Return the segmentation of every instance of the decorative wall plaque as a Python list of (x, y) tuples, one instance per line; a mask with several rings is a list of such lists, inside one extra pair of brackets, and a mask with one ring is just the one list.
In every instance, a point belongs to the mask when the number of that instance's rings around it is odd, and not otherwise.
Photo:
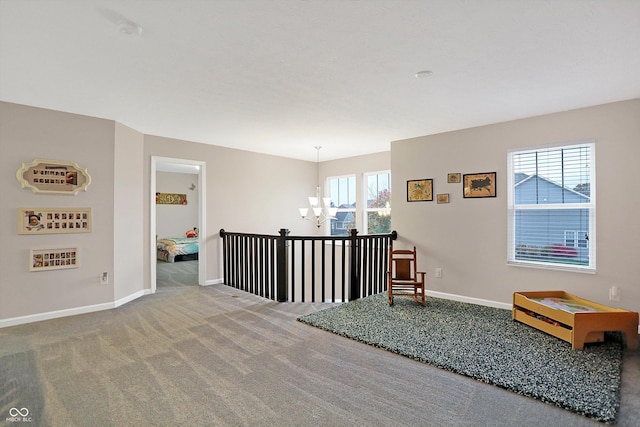
[(156, 204), (170, 204), (187, 205), (187, 195), (185, 194), (160, 193), (159, 193), (159, 191), (156, 195)]
[(18, 208), (18, 234), (37, 234), (84, 233), (91, 232), (91, 208)]
[(16, 177), (21, 184), (22, 188), (28, 188), (36, 194), (45, 193), (74, 195), (81, 190), (85, 191), (91, 180), (86, 168), (82, 169), (76, 163), (52, 160), (35, 159), (32, 163), (23, 163), (21, 167), (16, 173)]

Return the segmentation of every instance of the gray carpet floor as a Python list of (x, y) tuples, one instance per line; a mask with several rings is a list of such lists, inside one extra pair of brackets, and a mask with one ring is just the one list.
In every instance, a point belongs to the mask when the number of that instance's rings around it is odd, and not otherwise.
[[(178, 283), (158, 283), (158, 293), (143, 297), (117, 309), (0, 329), (0, 425), (25, 425), (7, 420), (12, 408), (28, 408), (33, 426), (449, 426), (581, 426), (602, 425), (580, 415), (486, 384), (297, 322), (298, 317), (330, 306), (330, 304), (276, 303), (221, 285), (205, 287), (186, 285), (174, 276)], [(637, 426), (640, 419), (640, 360), (638, 352), (625, 352), (624, 358), (619, 426)]]

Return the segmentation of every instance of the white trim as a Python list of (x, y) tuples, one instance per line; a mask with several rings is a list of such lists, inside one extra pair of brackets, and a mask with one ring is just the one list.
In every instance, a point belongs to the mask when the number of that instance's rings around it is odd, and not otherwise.
[(199, 198), (198, 221), (199, 236), (198, 273), (198, 284), (202, 286), (207, 285), (206, 276), (206, 197), (206, 162), (193, 160), (174, 158), (155, 156), (151, 156), (150, 179), (150, 196), (149, 200), (150, 206), (150, 258), (149, 262), (150, 278), (150, 293), (155, 293), (157, 285), (156, 268), (157, 259), (156, 254), (156, 205), (155, 201), (156, 189), (156, 174), (160, 165), (196, 166), (198, 170), (198, 186)]
[(206, 285), (206, 238), (207, 234), (206, 219), (206, 193), (207, 195), (206, 186), (206, 162), (199, 162), (199, 202), (200, 203), (198, 212), (199, 232), (199, 251), (198, 274), (198, 283), (203, 286)]
[[(471, 297), (462, 296), (460, 295), (426, 290), (425, 295), (437, 298), (455, 301), (472, 304), (508, 310), (512, 310), (513, 306), (512, 303), (505, 303)], [(326, 300), (325, 303), (330, 303), (330, 300)], [(348, 303), (350, 301), (345, 300), (344, 303)]]
[(458, 295), (434, 291), (426, 291), (425, 294), (429, 296), (450, 300), (467, 303), (503, 309), (511, 310), (513, 306), (512, 307), (512, 303), (505, 303), (494, 301), (470, 297), (462, 296)]
[(524, 260), (511, 261), (507, 260), (507, 266), (518, 267), (533, 268), (547, 270), (552, 270), (572, 272), (591, 274), (596, 274), (596, 269), (587, 266), (573, 265), (557, 263), (544, 263), (532, 261), (522, 261)]
[(149, 289), (145, 289), (136, 292), (130, 295), (115, 301), (114, 303), (114, 307), (116, 308), (121, 306), (134, 300), (143, 296), (151, 294), (151, 292)]
[(208, 286), (215, 285), (224, 284), (224, 279), (222, 278), (220, 278), (218, 279), (207, 280), (203, 285), (200, 286)]
[[(353, 214), (356, 230), (358, 227), (360, 222), (358, 218), (358, 207), (359, 203), (357, 202), (359, 193), (359, 187), (358, 189), (359, 180), (356, 173), (351, 173), (349, 174), (330, 176), (325, 177), (324, 184), (324, 189), (323, 197), (328, 197), (332, 199), (334, 196), (331, 191), (331, 180), (336, 179), (338, 180), (344, 178), (348, 179), (353, 177), (354, 181), (354, 202), (356, 206), (353, 208), (339, 208), (336, 206), (338, 212), (352, 212)], [(331, 220), (325, 222), (324, 231), (324, 235), (328, 236), (332, 236), (331, 231)], [(347, 197), (349, 192), (347, 188)]]
[[(573, 272), (596, 273), (596, 257), (595, 242), (597, 242), (596, 233), (596, 163), (596, 139), (590, 139), (567, 143), (551, 144), (528, 148), (509, 149), (507, 155), (507, 246), (507, 264), (511, 266), (559, 270)], [(514, 156), (521, 153), (547, 151), (563, 149), (589, 146), (590, 157), (589, 180), (591, 190), (588, 203), (546, 204), (515, 204), (514, 161)], [(554, 210), (552, 209), (562, 210), (581, 209), (588, 209), (589, 215), (589, 240), (588, 245), (589, 259), (589, 265), (585, 266), (566, 263), (558, 263), (539, 261), (516, 260), (515, 223), (515, 215), (517, 211)], [(566, 187), (561, 187), (563, 191), (568, 190), (577, 194), (581, 194)], [(560, 185), (541, 176), (540, 178), (553, 184)], [(517, 184), (526, 181), (530, 177)]]
[(48, 312), (0, 320), (0, 329), (2, 328), (42, 321), (101, 311), (113, 309), (132, 301), (140, 297), (151, 293), (149, 289), (140, 291), (113, 302), (92, 305)]
[(157, 261), (156, 222), (156, 201), (155, 203), (156, 186), (157, 164), (158, 158), (154, 156), (151, 156), (150, 179), (150, 196), (149, 200), (150, 206), (150, 223), (149, 236), (150, 264), (149, 268), (150, 272), (150, 292), (155, 294), (157, 285), (156, 268)]
[[(388, 175), (389, 179), (389, 191), (391, 194), (392, 183), (391, 170), (380, 170), (382, 171), (370, 172), (363, 172), (361, 181), (362, 193), (362, 207), (361, 211), (362, 221), (362, 234), (369, 234), (368, 215), (369, 212), (388, 212), (391, 216), (391, 204), (389, 208), (368, 208), (369, 195), (368, 176), (378, 176), (382, 174)], [(359, 206), (356, 203), (356, 208)]]
[[(47, 320), (113, 309), (132, 301), (142, 296), (153, 293), (148, 289), (135, 293), (114, 302), (62, 310), (19, 317), (0, 320), (0, 329), (13, 326)], [(426, 291), (425, 294), (433, 297), (451, 300), (496, 308), (511, 310), (513, 306), (511, 303), (505, 303), (482, 299), (434, 291)], [(224, 283), (223, 279), (217, 279), (213, 280), (208, 280), (203, 286), (215, 285)], [(348, 303), (348, 300), (336, 301), (336, 303), (341, 302)], [(640, 335), (640, 324), (637, 331)], [(328, 299), (325, 303), (332, 303)]]

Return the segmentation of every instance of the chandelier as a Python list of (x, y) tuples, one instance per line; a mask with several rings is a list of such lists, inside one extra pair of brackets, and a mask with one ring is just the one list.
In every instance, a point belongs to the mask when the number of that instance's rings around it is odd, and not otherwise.
[(321, 199), (321, 192), (319, 170), (319, 150), (323, 147), (319, 146), (314, 147), (317, 151), (317, 160), (316, 164), (317, 172), (317, 182), (315, 196), (308, 197), (308, 201), (311, 209), (307, 208), (299, 208), (300, 216), (304, 219), (314, 222), (318, 228), (327, 221), (335, 218), (337, 212), (337, 208), (331, 206), (331, 199), (326, 197)]

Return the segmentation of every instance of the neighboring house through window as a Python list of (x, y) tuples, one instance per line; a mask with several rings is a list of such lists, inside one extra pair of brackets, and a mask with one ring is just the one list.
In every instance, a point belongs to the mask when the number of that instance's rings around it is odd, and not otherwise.
[(588, 243), (589, 241), (587, 232), (583, 231), (567, 230), (565, 233), (565, 237), (564, 242), (565, 246), (569, 247), (584, 248), (588, 248)]
[(509, 172), (508, 197), (509, 219), (509, 249), (508, 260), (511, 264), (595, 270), (595, 151), (593, 142), (575, 144), (509, 152)]
[(336, 218), (330, 221), (330, 235), (335, 236), (348, 235), (351, 229), (356, 227), (356, 182), (355, 175), (349, 175), (347, 176), (333, 177), (327, 178), (331, 201), (331, 206), (337, 208)]
[[(360, 227), (358, 219), (363, 217), (361, 234), (391, 233), (391, 176), (389, 171), (364, 173), (360, 192), (356, 191), (356, 175), (347, 175), (327, 178), (327, 186), (332, 207), (337, 207), (336, 219), (331, 220), (330, 234), (336, 236), (349, 235), (351, 229)], [(357, 199), (364, 200), (362, 204), (356, 203)]]
[(391, 175), (389, 171), (369, 173), (364, 174), (365, 195), (366, 199), (365, 211), (363, 216), (364, 220), (363, 228), (367, 234), (391, 233)]

